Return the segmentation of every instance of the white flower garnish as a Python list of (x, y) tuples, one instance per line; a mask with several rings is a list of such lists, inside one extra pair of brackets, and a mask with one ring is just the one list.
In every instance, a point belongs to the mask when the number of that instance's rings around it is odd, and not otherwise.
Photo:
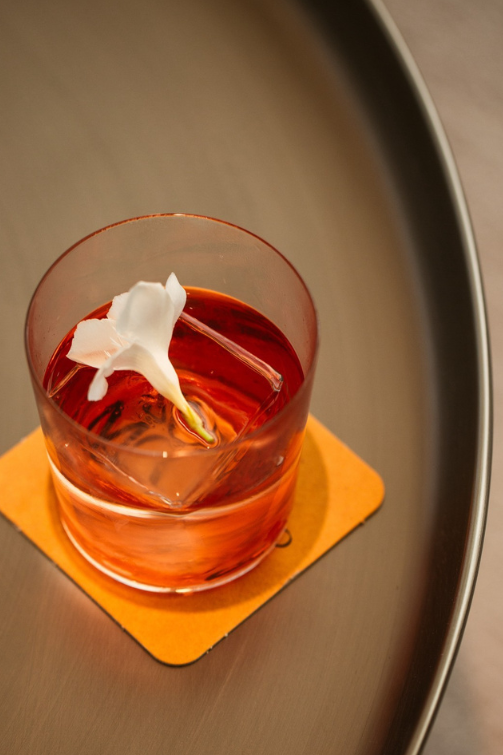
[(186, 293), (173, 272), (169, 277), (165, 287), (160, 283), (137, 282), (129, 292), (116, 296), (105, 319), (82, 320), (77, 326), (68, 356), (70, 360), (98, 369), (88, 389), (88, 400), (95, 401), (102, 399), (108, 391), (107, 377), (117, 370), (131, 370), (142, 374), (157, 391), (172, 402), (184, 416), (190, 427), (209, 443), (215, 440), (205, 429), (200, 418), (184, 397), (181, 390), (178, 377), (168, 357), (168, 350), (172, 337), (174, 326), (186, 303)]

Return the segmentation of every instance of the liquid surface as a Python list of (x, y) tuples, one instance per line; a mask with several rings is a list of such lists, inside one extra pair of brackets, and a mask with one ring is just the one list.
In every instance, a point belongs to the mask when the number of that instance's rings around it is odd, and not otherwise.
[[(257, 311), (234, 299), (215, 292), (187, 288), (187, 303), (183, 314), (176, 324), (169, 350), (169, 356), (178, 374), (182, 391), (203, 417), (208, 429), (214, 434), (217, 444), (229, 442), (256, 429), (279, 412), (297, 391), (303, 380), (302, 368), (292, 347), (279, 329)], [(108, 380), (108, 392), (102, 400), (93, 403), (87, 400), (88, 388), (96, 369), (77, 364), (66, 357), (74, 334), (75, 327), (66, 336), (53, 354), (45, 374), (44, 386), (55, 402), (76, 422), (106, 440), (155, 451), (172, 451), (187, 444), (201, 446), (205, 443), (187, 427), (179, 413), (170, 402), (153, 389), (143, 376), (129, 371), (117, 371)], [(252, 366), (229, 349), (226, 339), (265, 363), (264, 368)], [(217, 340), (193, 326), (191, 317), (210, 328), (224, 340)], [(104, 318), (109, 308), (110, 302), (88, 315), (89, 318)], [(268, 366), (282, 378), (279, 389), (267, 370)]]

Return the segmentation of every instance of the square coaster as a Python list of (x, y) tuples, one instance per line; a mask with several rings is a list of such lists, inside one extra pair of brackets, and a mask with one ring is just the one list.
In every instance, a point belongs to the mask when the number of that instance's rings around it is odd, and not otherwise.
[(98, 572), (73, 548), (60, 525), (42, 432), (39, 428), (0, 458), (0, 488), (3, 492), (0, 511), (77, 584), (128, 633), (159, 661), (172, 665), (184, 665), (197, 660), (374, 512), (383, 500), (384, 486), (380, 476), (314, 418), (310, 415), (301, 458), (295, 501), (284, 539), (265, 560), (249, 573), (229, 584), (193, 595), (155, 594), (135, 590), (117, 583)]

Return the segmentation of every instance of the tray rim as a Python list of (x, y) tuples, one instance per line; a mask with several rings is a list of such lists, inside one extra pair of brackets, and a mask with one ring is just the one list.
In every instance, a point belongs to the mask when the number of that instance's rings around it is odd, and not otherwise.
[(365, 0), (369, 10), (373, 13), (422, 112), (424, 125), (432, 139), (443, 173), (460, 233), (470, 289), (474, 317), (477, 357), (477, 373), (479, 378), (477, 452), (470, 527), (467, 533), (466, 553), (461, 570), (458, 595), (453, 609), (452, 622), (446, 633), (443, 653), (440, 659), (428, 694), (412, 737), (406, 749), (406, 755), (419, 755), (431, 730), (453, 668), (467, 622), (481, 558), (489, 502), (493, 423), (493, 399), (489, 331), (480, 261), (467, 202), (453, 152), (436, 106), (415, 60), (402, 34), (382, 0)]

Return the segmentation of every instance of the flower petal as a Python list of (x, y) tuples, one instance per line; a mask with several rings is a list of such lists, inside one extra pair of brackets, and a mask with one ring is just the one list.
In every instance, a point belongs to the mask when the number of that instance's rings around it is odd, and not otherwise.
[(181, 314), (186, 304), (187, 296), (185, 289), (180, 284), (175, 274), (176, 273), (171, 273), (167, 280), (165, 288), (173, 303), (175, 323)]
[(188, 404), (181, 391), (178, 377), (166, 353), (161, 350), (151, 351), (137, 342), (123, 348), (111, 357), (99, 368), (90, 385), (88, 393), (88, 400), (100, 400), (106, 393), (107, 387), (106, 380), (115, 370), (131, 370), (142, 374), (155, 390), (168, 399), (184, 414), (189, 411)]
[(107, 318), (112, 321), (116, 322), (120, 315), (123, 311), (127, 304), (129, 292), (125, 292), (125, 293), (115, 296), (112, 302), (112, 304), (107, 314)]
[(130, 290), (126, 305), (120, 313), (116, 324), (116, 328), (119, 335), (132, 343), (135, 342), (143, 344), (146, 348), (151, 350), (162, 349), (167, 353), (176, 319), (174, 303), (163, 285), (159, 283), (149, 283), (141, 281)]
[[(108, 390), (108, 384), (105, 375), (105, 367), (101, 366), (97, 371), (90, 384), (87, 397), (88, 401), (98, 401), (105, 397)], [(113, 369), (106, 375), (108, 376), (113, 373)]]
[(124, 346), (124, 340), (117, 334), (114, 323), (106, 319), (102, 320), (91, 319), (82, 321), (77, 326), (70, 349), (67, 355), (70, 360), (92, 367), (98, 368), (102, 365), (114, 354)]

